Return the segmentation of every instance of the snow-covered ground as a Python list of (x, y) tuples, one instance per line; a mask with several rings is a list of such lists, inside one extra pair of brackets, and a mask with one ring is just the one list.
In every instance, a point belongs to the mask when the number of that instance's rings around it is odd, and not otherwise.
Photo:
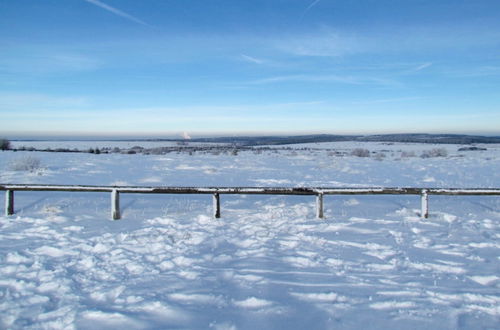
[[(211, 219), (211, 196), (185, 195), (123, 195), (121, 199), (123, 220), (110, 221), (109, 193), (15, 192), (16, 215), (0, 217), (0, 328), (156, 329), (160, 328), (267, 329), (286, 328), (473, 329), (498, 328), (500, 319), (500, 197), (430, 196), (430, 219), (419, 219), (419, 196), (325, 196), (325, 220), (315, 219), (314, 196), (221, 196), (222, 219)], [(0, 152), (0, 183), (28, 183), (171, 186), (347, 186), (500, 187), (500, 145), (484, 145), (489, 150), (460, 152), (457, 145), (327, 143), (295, 146), (293, 150), (255, 152), (242, 150), (238, 155), (201, 153), (171, 153), (164, 155), (83, 154), (28, 152)], [(40, 159), (40, 168), (30, 171), (13, 171), (12, 164), (26, 156)], [(419, 154), (435, 148), (446, 148), (448, 157), (419, 158)], [(353, 148), (366, 148), (373, 152), (369, 158), (349, 156)]]

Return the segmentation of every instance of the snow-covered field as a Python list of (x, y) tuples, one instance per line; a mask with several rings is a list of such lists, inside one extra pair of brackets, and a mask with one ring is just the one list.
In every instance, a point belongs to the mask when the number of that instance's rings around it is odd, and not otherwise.
[[(315, 219), (314, 196), (221, 196), (222, 219), (211, 219), (211, 195), (146, 195), (126, 194), (121, 197), (122, 221), (110, 221), (109, 193), (15, 192), (16, 215), (0, 217), (0, 328), (155, 329), (159, 328), (214, 329), (357, 329), (361, 328), (396, 329), (497, 329), (500, 320), (500, 197), (430, 196), (430, 219), (420, 219), (419, 196), (325, 196), (325, 219)], [(329, 186), (500, 187), (500, 145), (485, 145), (486, 151), (459, 151), (457, 145), (327, 143), (295, 146), (296, 150), (242, 151), (237, 155), (202, 153), (170, 153), (165, 155), (16, 152), (0, 152), (0, 183), (21, 183), (172, 186)], [(31, 171), (15, 171), (11, 164), (28, 156), (40, 159), (40, 167)], [(420, 158), (419, 154), (435, 148), (446, 148), (447, 157)], [(368, 148), (373, 154), (366, 158), (348, 155), (355, 148)]]

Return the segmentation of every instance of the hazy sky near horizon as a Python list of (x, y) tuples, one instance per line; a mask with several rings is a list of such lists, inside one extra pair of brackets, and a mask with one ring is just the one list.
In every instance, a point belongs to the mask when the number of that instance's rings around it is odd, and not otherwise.
[(132, 134), (148, 136), (191, 134), (316, 133), (348, 134), (353, 133), (426, 132), (500, 134), (500, 0), (247, 0), (0, 0), (0, 136), (48, 134)]

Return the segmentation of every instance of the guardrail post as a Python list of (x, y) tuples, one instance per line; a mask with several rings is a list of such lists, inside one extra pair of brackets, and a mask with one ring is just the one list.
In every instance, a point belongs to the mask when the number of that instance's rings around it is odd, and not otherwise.
[(318, 193), (316, 196), (316, 212), (317, 218), (321, 219), (324, 218), (323, 207), (323, 193)]
[(120, 209), (119, 192), (115, 189), (113, 189), (111, 193), (111, 215), (113, 220), (118, 220), (121, 218)]
[(220, 204), (220, 197), (218, 193), (214, 193), (213, 196), (213, 206), (214, 218), (219, 218), (221, 217)]
[(421, 217), (424, 218), (428, 218), (429, 216), (428, 197), (428, 191), (425, 189), (423, 189), (421, 193)]
[(5, 214), (6, 216), (13, 215), (14, 213), (14, 191), (12, 190), (6, 190), (5, 197)]

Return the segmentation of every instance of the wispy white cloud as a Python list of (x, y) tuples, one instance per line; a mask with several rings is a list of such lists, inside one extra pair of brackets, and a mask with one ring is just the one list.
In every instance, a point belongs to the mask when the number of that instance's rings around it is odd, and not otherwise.
[(452, 77), (461, 78), (485, 77), (496, 76), (500, 76), (500, 66), (483, 66), (479, 67), (464, 67), (446, 72), (446, 74)]
[(374, 77), (349, 76), (333, 75), (312, 75), (300, 74), (298, 75), (293, 75), (277, 76), (260, 79), (247, 82), (248, 85), (258, 85), (271, 84), (285, 82), (309, 82), (340, 83), (354, 85), (364, 85), (368, 84), (390, 86), (398, 86), (401, 84), (398, 82), (390, 79)]
[(301, 16), (301, 21), (305, 15), (306, 15), (308, 11), (318, 4), (321, 0), (314, 0), (314, 1), (309, 4), (309, 5), (304, 11)]
[(166, 114), (173, 115), (177, 118), (183, 118), (187, 120), (191, 120), (208, 113), (212, 116), (232, 117), (238, 114), (246, 114), (253, 115), (257, 113), (266, 113), (266, 114), (283, 112), (288, 113), (295, 110), (300, 110), (305, 108), (325, 106), (330, 106), (327, 102), (320, 100), (313, 100), (309, 101), (283, 102), (276, 102), (253, 104), (235, 104), (223, 105), (209, 104), (201, 106), (197, 105), (191, 105), (172, 107), (130, 108), (132, 109), (120, 109), (119, 112), (123, 114), (130, 115), (139, 114), (151, 118), (158, 118)]
[(402, 70), (399, 74), (406, 75), (416, 74), (417, 73), (428, 68), (434, 64), (431, 62), (426, 62), (426, 63), (415, 65), (415, 63), (411, 64), (406, 64), (407, 69)]
[(98, 0), (83, 0), (85, 1), (108, 11), (118, 16), (120, 16), (124, 18), (139, 24), (146, 26), (150, 26), (150, 25), (139, 19), (129, 14), (118, 9), (108, 5)]
[(7, 93), (0, 93), (0, 110), (7, 112), (14, 111), (15, 115), (19, 115), (19, 109), (25, 110), (29, 112), (33, 110), (35, 111), (47, 109), (61, 109), (66, 110), (72, 108), (80, 108), (88, 105), (88, 100), (84, 97), (58, 96), (34, 93)]
[(275, 44), (275, 47), (284, 52), (300, 56), (309, 56), (322, 57), (339, 56), (361, 52), (363, 47), (367, 47), (356, 36), (348, 36), (347, 34), (329, 30), (327, 31), (321, 31), (314, 33), (301, 35), (283, 36), (281, 38), (274, 40)]
[(396, 98), (378, 99), (363, 101), (356, 101), (352, 102), (352, 104), (357, 105), (368, 105), (381, 104), (392, 103), (396, 103), (419, 100), (423, 98), (421, 97), (402, 97), (400, 98)]
[(100, 67), (103, 63), (98, 59), (80, 54), (67, 52), (53, 53), (46, 50), (40, 47), (30, 46), (21, 53), (17, 53), (0, 57), (0, 68), (2, 71), (16, 74), (42, 74), (58, 72), (74, 72), (94, 70)]
[(264, 60), (250, 56), (244, 54), (240, 54), (241, 58), (246, 61), (249, 62), (257, 64), (263, 64), (264, 62)]
[(54, 54), (46, 58), (54, 63), (57, 63), (58, 67), (62, 70), (81, 71), (93, 70), (99, 67), (101, 63), (98, 59), (92, 58), (87, 56), (76, 54), (72, 54), (63, 53), (59, 54)]
[[(372, 53), (383, 54), (394, 53), (398, 54), (405, 53), (418, 54), (444, 50), (458, 52), (468, 52), (479, 47), (494, 47), (500, 36), (498, 29), (490, 29), (483, 26), (458, 26), (451, 28), (447, 26), (436, 25), (430, 26), (406, 26), (394, 31), (389, 31), (378, 29), (369, 30), (347, 29), (340, 29), (325, 25), (317, 30), (304, 33), (284, 35), (274, 39), (274, 47), (283, 52), (298, 56), (325, 57), (336, 57)], [(429, 66), (425, 62), (420, 70)]]
[(431, 66), (434, 63), (428, 62), (423, 64), (422, 64), (413, 69), (414, 72), (420, 71)]

